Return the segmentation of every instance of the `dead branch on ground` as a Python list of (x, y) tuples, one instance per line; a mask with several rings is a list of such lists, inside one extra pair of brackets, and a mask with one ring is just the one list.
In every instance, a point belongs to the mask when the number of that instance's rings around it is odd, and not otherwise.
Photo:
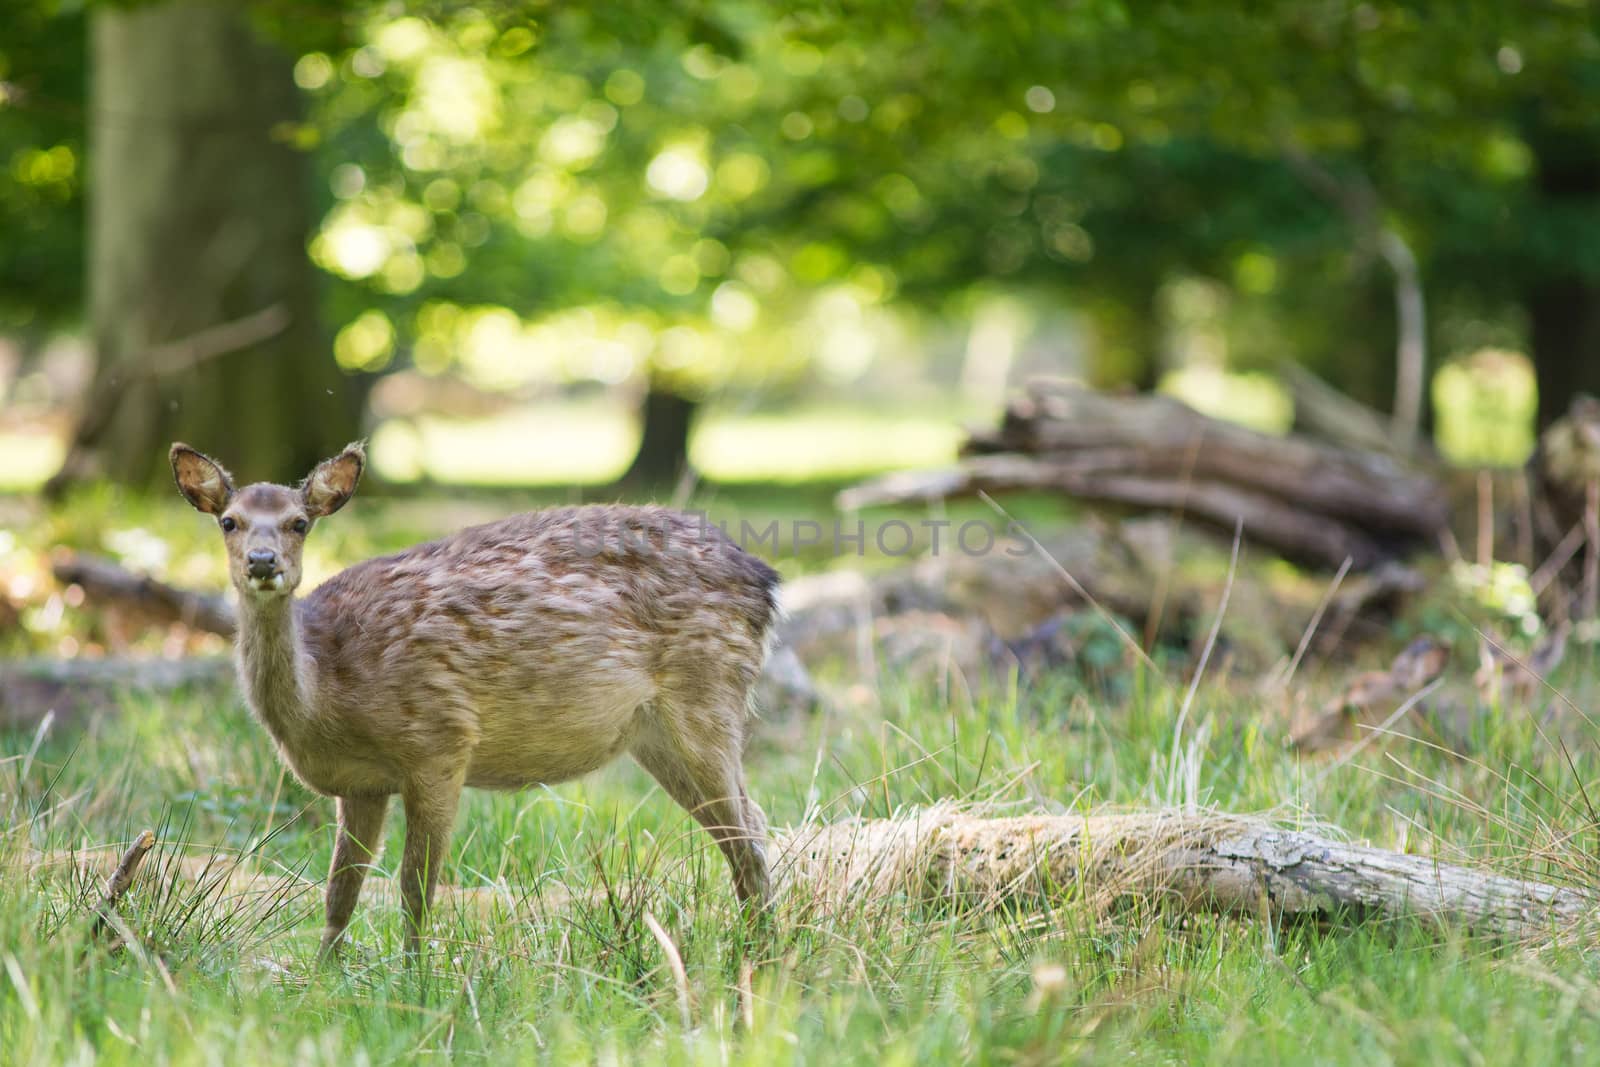
[[(115, 917), (116, 908), (133, 881), (144, 858), (154, 846), (156, 839), (153, 831), (147, 829), (140, 834), (126, 851), (107, 881), (104, 896), (95, 910), (95, 919), (90, 931), (91, 940), (103, 936), (106, 930), (122, 925)], [(113, 951), (121, 944), (121, 934), (111, 946)]]
[(1446, 488), (1431, 475), (1402, 463), (1386, 452), (1356, 450), (1301, 436), (1276, 437), (1205, 416), (1164, 395), (1108, 395), (1057, 380), (1030, 381), (1025, 395), (1009, 404), (999, 429), (972, 433), (960, 465), (952, 469), (894, 474), (847, 490), (837, 498), (840, 508), (851, 509), (1017, 489), (1053, 491), (1092, 501), (1189, 514), (1229, 531), (1241, 520), (1249, 537), (1293, 557), (1336, 568), (1349, 558), (1361, 570), (1433, 542), (1449, 520)]
[(1576, 890), (1507, 877), (1276, 826), (1261, 819), (1217, 814), (1159, 813), (982, 818), (937, 805), (890, 819), (850, 821), (794, 831), (780, 841), (780, 871), (788, 886), (814, 892), (826, 902), (847, 907), (868, 895), (909, 895), (920, 900), (988, 907), (1072, 895), (1104, 906), (1138, 901), (1166, 902), (1188, 911), (1275, 915), (1336, 923), (1411, 918), (1435, 925), (1461, 925), (1496, 936), (1527, 938), (1565, 934), (1594, 912), (1594, 899)]

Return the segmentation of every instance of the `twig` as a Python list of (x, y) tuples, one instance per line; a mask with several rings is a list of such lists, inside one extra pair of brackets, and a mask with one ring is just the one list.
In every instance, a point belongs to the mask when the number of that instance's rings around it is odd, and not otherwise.
[(648, 909), (643, 916), (643, 920), (665, 955), (670, 970), (674, 981), (682, 1026), (685, 1032), (691, 1030), (693, 1024), (689, 991), (686, 971), (680, 955), (675, 945), (666, 931)]
[(119, 361), (114, 369), (99, 367), (70, 440), (71, 445), (60, 469), (47, 481), (42, 491), (47, 498), (57, 498), (80, 472), (84, 451), (94, 446), (110, 424), (117, 409), (132, 386), (170, 376), (264, 342), (280, 334), (291, 324), (291, 314), (282, 304), (273, 304), (249, 315), (200, 330), (189, 337), (151, 347), (141, 356)]
[(281, 304), (273, 304), (254, 313), (206, 328), (185, 338), (153, 347), (148, 353), (144, 364), (130, 370), (130, 376), (151, 379), (170, 376), (193, 368), (204, 363), (269, 340), (287, 328), (291, 320), (290, 312)]
[(747, 959), (740, 962), (736, 985), (739, 1004), (740, 1020), (746, 1033), (754, 1033), (754, 1023), (753, 964)]
[(1435, 679), (1401, 703), (1397, 709), (1381, 723), (1373, 728), (1354, 745), (1320, 773), (1312, 782), (1313, 788), (1325, 781), (1332, 773), (1348, 763), (1368, 745), (1380, 736), (1385, 736), (1394, 725), (1423, 700), (1439, 688), (1445, 680), (1441, 677)]
[(127, 850), (107, 881), (104, 897), (96, 908), (96, 918), (90, 933), (91, 938), (101, 937), (106, 929), (117, 925), (113, 917), (117, 905), (132, 883), (139, 867), (145, 856), (154, 846), (156, 839), (154, 832), (146, 828), (135, 840)]
[(984, 490), (979, 490), (977, 494), (986, 504), (1008, 521), (1010, 530), (1021, 535), (1051, 566), (1076, 594), (1083, 598), (1120, 637), (1125, 645), (1153, 672), (1159, 674), (1156, 664), (1140, 645), (1126, 630), (1043, 546), (1023, 525), (1015, 521), (1010, 514)]
[(1600, 478), (1590, 480), (1588, 485), (1584, 521), (1587, 544), (1584, 567), (1582, 613), (1585, 620), (1593, 622), (1597, 615), (1597, 603), (1600, 599)]
[(1219, 635), (1227, 610), (1233, 588), (1243, 535), (1243, 521), (1239, 520), (1236, 525), (1229, 567), (1225, 584), (1211, 629), (1187, 691), (1174, 727), (1168, 779), (1175, 779), (1181, 744), (1182, 733), (1193, 702)]
[(1533, 542), (1534, 526), (1531, 491), (1526, 467), (1518, 470), (1518, 476), (1513, 482), (1517, 511), (1517, 553), (1519, 561), (1531, 572), (1535, 568)]
[(1343, 580), (1351, 568), (1353, 561), (1347, 557), (1333, 579), (1314, 612), (1281, 681), (1277, 682), (1275, 687), (1286, 689), (1293, 678), (1328, 608), (1331, 604)]
[(1486, 568), (1493, 562), (1494, 552), (1494, 514), (1492, 477), (1486, 468), (1478, 471), (1477, 484), (1477, 562), (1480, 567)]
[(1580, 521), (1572, 526), (1548, 557), (1529, 578), (1530, 590), (1536, 597), (1540, 596), (1549, 585), (1561, 572), (1584, 543), (1587, 533), (1584, 522)]
[(1395, 445), (1407, 454), (1414, 452), (1421, 414), (1427, 360), (1425, 300), (1416, 258), (1408, 243), (1396, 230), (1382, 223), (1382, 203), (1370, 179), (1363, 173), (1344, 181), (1320, 164), (1289, 136), (1279, 136), (1279, 148), (1290, 167), (1310, 189), (1335, 205), (1345, 216), (1356, 233), (1358, 242), (1379, 254), (1393, 274), (1397, 324), (1396, 384), (1390, 434)]

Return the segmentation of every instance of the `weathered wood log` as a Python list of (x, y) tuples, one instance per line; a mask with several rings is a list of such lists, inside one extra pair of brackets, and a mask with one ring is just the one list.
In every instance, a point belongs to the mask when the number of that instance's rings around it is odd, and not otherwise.
[(1133, 449), (1105, 449), (1063, 459), (1004, 454), (974, 456), (956, 467), (924, 472), (896, 473), (840, 492), (836, 503), (845, 509), (929, 501), (986, 492), (1021, 490), (1055, 491), (1079, 498), (1146, 509), (1179, 510), (1228, 529), (1241, 520), (1249, 537), (1294, 556), (1335, 568), (1349, 558), (1356, 568), (1370, 568), (1394, 554), (1384, 543), (1359, 526), (1336, 517), (1304, 508), (1255, 488), (1216, 480), (1185, 477), (1180, 473), (1122, 473), (1145, 462)]
[(232, 686), (235, 670), (229, 657), (211, 656), (173, 660), (128, 658), (32, 659), (0, 663), (0, 730), (32, 730), (52, 712), (59, 727), (114, 710), (129, 692), (168, 692), (193, 685)]
[(974, 434), (967, 447), (968, 453), (1017, 452), (1045, 457), (1120, 450), (1121, 470), (1129, 474), (1230, 483), (1265, 492), (1306, 510), (1360, 522), (1365, 527), (1431, 537), (1448, 519), (1448, 498), (1438, 481), (1381, 453), (1338, 448), (1305, 437), (1275, 436), (1207, 417), (1175, 399), (1155, 394), (1117, 395), (1088, 390), (1068, 382), (1040, 379), (1029, 383), (1026, 394), (1009, 407), (997, 432)]
[[(866, 900), (905, 897), (963, 907), (1038, 906), (1073, 898), (1098, 908), (1146, 902), (1166, 904), (1183, 911), (1298, 919), (1342, 925), (1409, 918), (1436, 927), (1459, 926), (1494, 936), (1531, 939), (1570, 936), (1596, 917), (1600, 901), (1589, 893), (1279, 827), (1264, 819), (1226, 814), (1174, 812), (986, 817), (939, 804), (886, 819), (854, 820), (774, 830), (771, 841), (777, 885), (785, 906), (859, 909)], [(219, 896), (250, 900), (313, 893), (316, 885), (292, 873), (255, 869), (248, 861), (196, 855), (178, 858), (174, 866), (187, 878), (214, 881)], [(524, 900), (559, 906), (562, 894), (518, 892), (505, 886), (440, 886), (441, 908), (463, 907), (502, 917), (509, 902)], [(112, 862), (116, 852), (31, 855), (27, 867), (36, 876), (70, 863), (96, 865)], [(399, 902), (394, 880), (369, 877), (363, 907), (394, 908)], [(607, 888), (607, 894), (630, 892), (626, 885)]]
[(922, 900), (982, 906), (1043, 900), (1066, 893), (1104, 905), (1133, 901), (1168, 901), (1184, 909), (1253, 915), (1265, 913), (1340, 923), (1369, 918), (1411, 918), (1438, 925), (1462, 925), (1484, 933), (1517, 938), (1559, 935), (1595, 914), (1596, 900), (1589, 894), (1278, 827), (1262, 820), (1228, 815), (1174, 813), (983, 818), (938, 805), (885, 820), (848, 821), (794, 831), (778, 839), (782, 882), (816, 892), (824, 901), (844, 905), (872, 896), (908, 894)]
[(133, 610), (156, 623), (180, 623), (193, 628), (231, 638), (237, 624), (232, 606), (224, 597), (178, 588), (149, 576), (136, 573), (111, 560), (91, 555), (73, 554), (61, 557), (51, 564), (55, 579), (64, 585), (79, 585), (87, 599)]
[(1297, 434), (1325, 441), (1342, 448), (1391, 455), (1403, 461), (1418, 458), (1406, 454), (1391, 436), (1391, 420), (1385, 415), (1355, 400), (1296, 363), (1286, 361), (1277, 371), (1289, 393), (1294, 409), (1293, 429)]
[(1203, 416), (1175, 399), (1154, 395), (1110, 395), (1058, 381), (1036, 380), (1008, 408), (998, 430), (973, 432), (960, 465), (946, 470), (895, 474), (842, 492), (837, 503), (847, 509), (1014, 489), (1047, 490), (1090, 500), (1150, 509), (1178, 509), (1229, 530), (1242, 520), (1248, 536), (1291, 556), (1335, 567), (1350, 559), (1357, 568), (1367, 568), (1436, 538), (1449, 519), (1448, 496), (1442, 483), (1385, 452), (1344, 448), (1302, 436), (1277, 437)]

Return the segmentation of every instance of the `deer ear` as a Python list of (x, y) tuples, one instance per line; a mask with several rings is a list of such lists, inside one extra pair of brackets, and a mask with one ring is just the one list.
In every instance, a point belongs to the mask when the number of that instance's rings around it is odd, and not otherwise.
[(337, 456), (322, 462), (307, 477), (301, 487), (302, 498), (308, 513), (313, 518), (320, 518), (333, 513), (342, 508), (356, 490), (366, 462), (363, 442), (356, 442), (349, 445)]
[(169, 458), (178, 488), (192, 506), (203, 513), (218, 515), (225, 509), (235, 491), (231, 476), (220, 464), (194, 449), (182, 443), (175, 443), (170, 447)]

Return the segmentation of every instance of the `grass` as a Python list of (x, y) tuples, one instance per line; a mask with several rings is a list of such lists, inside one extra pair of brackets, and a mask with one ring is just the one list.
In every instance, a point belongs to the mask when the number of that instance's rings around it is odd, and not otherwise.
[[(483, 893), (441, 906), (427, 970), (405, 969), (397, 909), (368, 886), (342, 972), (316, 968), (319, 881), (332, 847), (331, 806), (283, 776), (270, 743), (234, 695), (195, 691), (160, 699), (130, 694), (89, 728), (47, 737), (0, 733), (0, 1062), (22, 1064), (513, 1062), (811, 1063), (1296, 1062), (1584, 1062), (1600, 1047), (1600, 959), (1589, 940), (1515, 947), (1398, 921), (1324, 928), (1185, 914), (1154, 901), (1102, 912), (1066, 895), (1041, 912), (944, 909), (909, 899), (862, 900), (848, 914), (781, 914), (769, 930), (747, 929), (736, 916), (721, 855), (639, 770), (624, 762), (580, 782), (517, 794), (468, 793), (448, 876)], [(1083, 678), (1064, 672), (1024, 685), (1012, 677), (885, 678), (860, 708), (766, 723), (747, 760), (753, 791), (779, 826), (813, 817), (878, 816), (948, 796), (1010, 809), (1199, 806), (1336, 826), (1375, 844), (1579, 886), (1596, 882), (1595, 819), (1588, 813), (1600, 752), (1581, 730), (1563, 752), (1533, 708), (1488, 709), (1464, 758), (1413, 741), (1369, 746), (1347, 766), (1303, 762), (1286, 748), (1283, 702), (1217, 677), (1205, 680), (1176, 740), (1183, 685), (1139, 673), (1111, 697)], [(165, 569), (194, 577), (215, 535), (172, 505), (93, 493), (13, 536), (14, 556), (45, 543), (114, 543), (160, 556), (136, 529), (166, 546)], [(70, 863), (40, 866), (37, 860), (123, 844), (149, 825), (161, 836), (122, 912), (150, 947), (108, 956), (85, 940), (98, 884)], [(425, 532), (420, 509), (398, 498), (319, 530), (326, 567)], [(1593, 663), (1574, 652), (1556, 683), (1586, 709), (1600, 692)], [(681, 1025), (678, 987), (646, 915), (658, 920), (685, 965), (691, 1027)], [(241, 853), (268, 875), (265, 891), (241, 898), (221, 870)], [(782, 498), (724, 492), (713, 503), (730, 515), (781, 514)], [(737, 1029), (739, 974), (752, 963), (754, 1028)], [(1322, 697), (1338, 680), (1305, 675), (1306, 700)], [(384, 865), (397, 858), (403, 820), (391, 820)], [(115, 857), (94, 851), (102, 877)]]

